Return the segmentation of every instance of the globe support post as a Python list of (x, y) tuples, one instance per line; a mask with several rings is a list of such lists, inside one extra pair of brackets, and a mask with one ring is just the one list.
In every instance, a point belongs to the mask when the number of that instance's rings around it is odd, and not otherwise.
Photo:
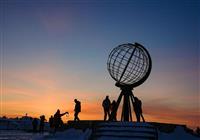
[(133, 88), (134, 87), (129, 86), (125, 86), (119, 85), (116, 84), (117, 87), (120, 87), (121, 91), (121, 92), (118, 98), (116, 107), (112, 113), (111, 114), (112, 117), (117, 111), (119, 107), (120, 103), (123, 97), (122, 112), (121, 117), (121, 121), (132, 121), (132, 109), (134, 109), (134, 96), (132, 92)]

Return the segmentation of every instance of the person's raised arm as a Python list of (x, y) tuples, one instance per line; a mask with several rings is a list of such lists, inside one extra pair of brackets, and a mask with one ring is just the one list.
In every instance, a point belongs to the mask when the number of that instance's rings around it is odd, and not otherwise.
[(64, 113), (59, 115), (62, 116), (66, 114), (70, 114), (67, 112)]

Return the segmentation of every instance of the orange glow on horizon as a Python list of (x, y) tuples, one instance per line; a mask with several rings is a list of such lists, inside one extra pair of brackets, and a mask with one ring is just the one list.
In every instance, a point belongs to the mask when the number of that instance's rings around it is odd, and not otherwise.
[[(3, 84), (2, 103), (2, 109), (1, 116), (15, 117), (19, 116), (23, 116), (27, 113), (29, 115), (34, 117), (38, 117), (41, 115), (45, 115), (47, 120), (52, 115), (59, 109), (63, 112), (67, 111), (71, 114), (68, 117), (64, 116), (63, 119), (65, 122), (69, 120), (73, 120), (74, 99), (76, 98), (81, 101), (82, 107), (82, 111), (80, 114), (80, 120), (103, 120), (103, 112), (101, 104), (106, 94), (110, 95), (110, 99), (117, 99), (118, 94), (114, 93), (115, 91), (101, 89), (93, 87), (95, 89), (91, 89), (90, 84), (87, 85), (85, 81), (81, 81), (81, 78), (77, 76), (67, 72), (66, 75), (58, 75), (63, 71), (58, 67), (53, 66), (55, 65), (49, 64), (45, 65), (33, 66), (26, 69), (20, 70), (13, 72), (11, 70), (6, 72), (7, 78), (7, 84)], [(142, 86), (138, 88), (133, 92), (140, 97), (143, 102), (143, 109), (144, 115), (147, 121), (170, 123), (175, 123), (186, 124), (191, 127), (195, 127), (200, 126), (199, 117), (200, 119), (200, 112), (196, 111), (198, 107), (194, 108), (193, 104), (186, 101), (190, 100), (191, 101), (199, 97), (193, 96), (179, 96), (179, 94), (175, 94), (178, 90), (181, 94), (183, 89), (179, 88), (176, 91), (172, 88), (168, 89), (162, 86), (154, 89), (159, 82), (151, 84), (146, 84), (147, 86)], [(119, 109), (118, 114), (118, 120), (120, 120), (121, 115)], [(121, 92), (118, 88), (116, 92)], [(133, 120), (135, 120), (134, 113), (133, 114)], [(41, 67), (38, 71), (37, 67)], [(81, 83), (78, 85), (73, 83)], [(171, 95), (167, 94), (171, 92)]]
[[(19, 117), (24, 116), (27, 112), (28, 116), (30, 116), (39, 118), (39, 116), (45, 114), (47, 121), (50, 116), (54, 114), (58, 108), (63, 112), (68, 111), (70, 116), (66, 116), (62, 117), (63, 121), (66, 122), (69, 120), (73, 120), (74, 116), (73, 117), (74, 111), (73, 112), (74, 107), (74, 103), (73, 100), (68, 103), (64, 101), (60, 102), (56, 102), (56, 100), (52, 101), (54, 99), (56, 99), (52, 96), (51, 98), (50, 95), (48, 99), (41, 99), (41, 101), (34, 101), (30, 103), (28, 102), (19, 103), (18, 101), (7, 103), (3, 103), (3, 107), (4, 107), (8, 108), (2, 113), (2, 116), (13, 117)], [(144, 116), (146, 121), (151, 122), (159, 122), (168, 123), (181, 124), (185, 124), (190, 127), (195, 128), (200, 125), (198, 118), (200, 116), (192, 117), (194, 114), (198, 114), (198, 112), (194, 112), (192, 111), (188, 114), (192, 114), (190, 119), (184, 114), (184, 110), (179, 110), (163, 109), (163, 107), (159, 108), (159, 107), (153, 109), (151, 106), (150, 108), (146, 105), (145, 104), (146, 107), (142, 110), (144, 110)], [(103, 110), (101, 105), (101, 101), (93, 101), (91, 102), (81, 101), (82, 109), (81, 113), (79, 115), (80, 119), (83, 120), (103, 120)], [(120, 120), (121, 114), (121, 109), (119, 109), (117, 117), (119, 121)], [(133, 121), (135, 121), (136, 120), (133, 111)], [(36, 106), (33, 104), (40, 104), (40, 106)], [(146, 110), (153, 110), (151, 111), (145, 111)], [(17, 108), (13, 108), (16, 107), (17, 105)]]

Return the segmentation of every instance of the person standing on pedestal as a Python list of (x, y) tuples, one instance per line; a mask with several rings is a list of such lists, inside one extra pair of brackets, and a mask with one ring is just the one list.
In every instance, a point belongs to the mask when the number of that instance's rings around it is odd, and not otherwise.
[(104, 111), (104, 121), (108, 120), (107, 119), (107, 115), (109, 119), (110, 113), (110, 106), (111, 102), (110, 101), (109, 96), (105, 96), (107, 97), (103, 100), (102, 104)]
[(76, 99), (74, 100), (75, 104), (75, 106), (74, 113), (75, 111), (74, 116), (74, 121), (80, 121), (79, 117), (78, 116), (78, 115), (81, 111), (81, 102)]
[(142, 113), (142, 104), (141, 100), (140, 100), (136, 97), (134, 97), (135, 102), (134, 103), (134, 109), (137, 121), (138, 122), (140, 122), (140, 118), (141, 116), (144, 123), (145, 121), (145, 120)]

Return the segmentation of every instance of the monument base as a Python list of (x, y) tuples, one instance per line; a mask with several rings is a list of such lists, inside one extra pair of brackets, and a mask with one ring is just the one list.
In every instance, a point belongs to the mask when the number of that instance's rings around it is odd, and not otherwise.
[(189, 131), (192, 129), (187, 128), (186, 125), (176, 124), (165, 123), (153, 122), (144, 122), (146, 123), (140, 122), (141, 123), (135, 122), (128, 122), (118, 121), (110, 122), (112, 121), (92, 120), (81, 120), (83, 121), (76, 122), (72, 121), (68, 121), (67, 127), (70, 128), (81, 129), (85, 132), (86, 128), (92, 130), (92, 133), (90, 137), (90, 140), (102, 140), (109, 139), (116, 140), (123, 139), (121, 140), (127, 139), (125, 140), (132, 139), (142, 140), (146, 139), (157, 140), (163, 137), (164, 136), (159, 134), (174, 134), (177, 130), (181, 128), (181, 131), (189, 136), (188, 134), (194, 135), (193, 131)]
[[(105, 123), (109, 123), (109, 121), (97, 120), (82, 120), (78, 122), (74, 122), (73, 120), (69, 120), (67, 124), (69, 128), (73, 128), (80, 129), (84, 130), (88, 128), (93, 129), (94, 129), (100, 125), (101, 124)], [(152, 122), (145, 122), (148, 124), (152, 125), (162, 132), (168, 132), (166, 133), (174, 132), (172, 131), (176, 128), (174, 127), (180, 126), (186, 128), (186, 125), (180, 124), (172, 124), (168, 123)], [(129, 123), (137, 123), (135, 122), (126, 122)], [(115, 121), (117, 122), (124, 123), (120, 121), (119, 121)], [(112, 123), (111, 121), (110, 123)], [(142, 122), (141, 123), (142, 125)]]

